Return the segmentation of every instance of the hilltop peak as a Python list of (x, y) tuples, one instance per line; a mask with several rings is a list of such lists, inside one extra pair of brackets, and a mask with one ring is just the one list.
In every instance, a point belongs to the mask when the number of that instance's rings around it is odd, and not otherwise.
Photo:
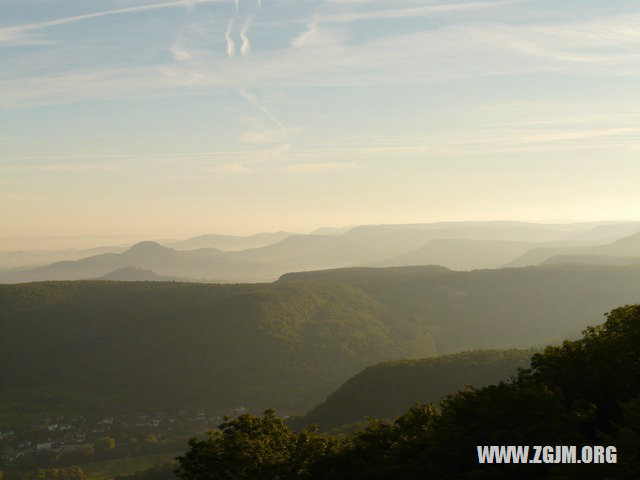
[[(137, 261), (158, 260), (162, 258), (166, 259), (169, 258), (173, 258), (179, 255), (178, 251), (172, 248), (166, 247), (154, 241), (142, 241), (132, 246), (121, 254), (125, 258)], [(132, 264), (135, 266), (142, 266), (147, 267), (150, 265), (140, 265)]]
[(163, 246), (156, 242), (152, 241), (142, 241), (135, 244), (124, 252), (131, 252), (152, 251), (162, 251), (173, 250)]

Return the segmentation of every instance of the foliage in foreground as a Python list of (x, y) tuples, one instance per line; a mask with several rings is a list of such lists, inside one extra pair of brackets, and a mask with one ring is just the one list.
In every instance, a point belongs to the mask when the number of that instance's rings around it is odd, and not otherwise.
[[(542, 478), (559, 479), (638, 479), (640, 473), (640, 304), (613, 309), (604, 325), (587, 328), (579, 341), (565, 341), (560, 347), (550, 347), (532, 357), (532, 368), (520, 372), (512, 381), (479, 389), (469, 389), (449, 396), (439, 405), (417, 405), (391, 423), (373, 419), (367, 427), (347, 436), (319, 435), (314, 426), (299, 433), (292, 431), (272, 410), (259, 417), (244, 415), (224, 423), (204, 441), (191, 440), (189, 452), (178, 458), (177, 476), (183, 480), (280, 479), (416, 479), (420, 478), (461, 479)], [(567, 465), (557, 464), (515, 465), (480, 465), (477, 461), (476, 445), (615, 445), (618, 449), (618, 463), (610, 465)]]

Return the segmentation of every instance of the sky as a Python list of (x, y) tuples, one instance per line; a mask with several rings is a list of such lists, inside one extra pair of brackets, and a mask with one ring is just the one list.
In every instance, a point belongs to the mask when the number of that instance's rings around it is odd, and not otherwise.
[(246, 234), (280, 230), (306, 232), (321, 226), (461, 220), (515, 220), (549, 222), (640, 219), (640, 2), (633, 0), (163, 0), (0, 0), (0, 240), (35, 238), (181, 238), (204, 233)]

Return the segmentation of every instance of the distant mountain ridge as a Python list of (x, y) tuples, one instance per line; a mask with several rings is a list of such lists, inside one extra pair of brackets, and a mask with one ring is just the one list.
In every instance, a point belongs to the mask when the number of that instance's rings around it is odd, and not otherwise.
[(241, 236), (214, 234), (205, 234), (168, 244), (167, 246), (180, 250), (189, 250), (203, 248), (215, 248), (222, 251), (229, 251), (242, 250), (250, 248), (257, 248), (278, 242), (293, 234), (289, 232), (280, 231), (271, 233), (261, 233), (249, 236)]
[(382, 261), (372, 263), (367, 265), (380, 267), (422, 265), (445, 265), (449, 268), (456, 270), (469, 270), (483, 268), (495, 268), (540, 245), (536, 243), (517, 241), (479, 240), (453, 239), (436, 239), (430, 241), (424, 246), (416, 250)]
[(571, 257), (573, 256), (583, 258), (577, 261), (583, 261), (589, 257), (596, 258), (605, 256), (612, 257), (640, 257), (640, 230), (637, 233), (621, 238), (609, 244), (590, 246), (552, 247), (536, 248), (528, 251), (513, 261), (506, 264), (507, 267), (517, 267), (541, 264), (554, 257), (556, 262), (561, 258), (565, 261), (569, 262), (575, 261)]
[(77, 260), (94, 255), (105, 253), (119, 253), (125, 250), (127, 247), (113, 246), (102, 246), (94, 248), (80, 249), (44, 250), (4, 251), (0, 252), (0, 269), (5, 270), (29, 267), (33, 268), (58, 261), (73, 260)]
[(552, 265), (566, 263), (578, 263), (594, 265), (615, 265), (619, 266), (640, 265), (640, 256), (631, 257), (607, 255), (589, 255), (569, 254), (567, 255), (558, 255), (550, 257), (541, 263), (541, 265)]
[(186, 281), (188, 280), (178, 277), (163, 276), (157, 274), (151, 270), (128, 266), (111, 272), (98, 278), (98, 280), (129, 281)]
[[(159, 275), (189, 279), (230, 283), (271, 281), (288, 272), (362, 266), (393, 266), (438, 264), (453, 269), (460, 270), (538, 264), (553, 256), (568, 254), (631, 256), (640, 255), (640, 243), (636, 235), (606, 245), (586, 246), (573, 240), (578, 236), (587, 236), (596, 229), (595, 236), (601, 237), (626, 231), (617, 224), (533, 224), (518, 222), (444, 222), (431, 224), (399, 225), (364, 225), (348, 229), (343, 233), (327, 235), (314, 234), (298, 235), (280, 232), (244, 237), (205, 235), (171, 245), (202, 247), (184, 250), (163, 246), (155, 242), (141, 242), (120, 253), (115, 252), (96, 255), (78, 260), (58, 262), (49, 265), (0, 272), (0, 282), (7, 283), (49, 280), (73, 280), (95, 278), (128, 266), (151, 270)], [(228, 246), (239, 239), (249, 242), (258, 241), (269, 245), (225, 252), (207, 245)]]
[(182, 265), (195, 263), (203, 256), (215, 256), (219, 251), (213, 249), (209, 252), (202, 252), (197, 250), (187, 253), (180, 252), (151, 241), (145, 241), (136, 244), (121, 253), (106, 253), (88, 257), (80, 260), (56, 262), (50, 265), (39, 267), (14, 274), (14, 278), (18, 281), (42, 280), (74, 280), (100, 277), (113, 271), (127, 267), (135, 267), (152, 270), (160, 269), (165, 273), (174, 270), (180, 271)]

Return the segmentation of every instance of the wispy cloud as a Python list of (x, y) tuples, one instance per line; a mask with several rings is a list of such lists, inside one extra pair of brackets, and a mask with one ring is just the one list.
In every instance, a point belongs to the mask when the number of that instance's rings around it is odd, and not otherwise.
[(440, 4), (415, 7), (386, 9), (375, 10), (363, 12), (355, 12), (325, 15), (314, 18), (314, 22), (319, 23), (345, 23), (365, 20), (378, 19), (407, 18), (426, 16), (445, 13), (492, 8), (497, 8), (506, 5), (515, 3), (519, 0), (496, 0), (494, 1), (485, 1), (454, 3), (444, 3)]
[(241, 48), (241, 52), (243, 56), (248, 56), (250, 49), (250, 41), (247, 35), (250, 25), (250, 18), (247, 18), (243, 24), (240, 34), (240, 37), (242, 41)]
[(352, 162), (350, 163), (326, 162), (319, 162), (317, 163), (295, 164), (282, 166), (280, 170), (284, 173), (300, 174), (307, 173), (328, 172), (342, 170), (352, 170), (357, 168), (357, 164)]
[(190, 8), (195, 4), (204, 3), (218, 3), (224, 0), (174, 0), (176, 1), (163, 2), (108, 10), (86, 14), (66, 17), (40, 22), (0, 28), (0, 44), (6, 45), (21, 44), (32, 42), (32, 39), (25, 34), (28, 32), (35, 31), (54, 26), (63, 25), (106, 16), (136, 13), (160, 9), (181, 7)]
[(281, 142), (285, 140), (289, 134), (289, 130), (280, 128), (274, 128), (272, 129), (268, 129), (250, 130), (239, 135), (238, 140), (245, 143), (252, 144), (272, 144)]
[(237, 87), (236, 90), (240, 95), (265, 114), (265, 116), (284, 131), (287, 130), (285, 126), (279, 119), (274, 116), (271, 112), (264, 104), (260, 102), (256, 96), (252, 94), (243, 87)]
[(22, 171), (27, 172), (48, 172), (57, 173), (92, 172), (98, 171), (101, 172), (118, 172), (122, 171), (122, 168), (116, 165), (106, 164), (80, 164), (52, 164), (32, 165), (10, 166), (0, 166), (0, 171), (14, 172), (18, 172)]
[(226, 53), (228, 57), (233, 57), (235, 53), (235, 43), (232, 37), (232, 34), (236, 18), (238, 14), (239, 8), (239, 0), (234, 0), (234, 10), (233, 15), (229, 18), (226, 29), (225, 34), (225, 38), (227, 46), (226, 49)]
[(256, 171), (255, 169), (242, 164), (234, 163), (230, 163), (228, 164), (222, 164), (218, 165), (213, 169), (217, 172), (228, 174), (237, 175), (241, 175), (255, 173)]
[(244, 22), (241, 30), (240, 35), (242, 41), (241, 50), (242, 55), (246, 57), (249, 54), (251, 46), (249, 36), (248, 38), (248, 33), (254, 18), (257, 13), (261, 8), (261, 2), (262, 1), (258, 0), (257, 4), (257, 8), (250, 16), (246, 18)]
[(170, 51), (176, 60), (183, 62), (189, 61), (193, 58), (193, 54), (184, 48), (175, 44), (170, 47)]
[[(640, 73), (640, 14), (627, 14), (580, 21), (557, 22), (553, 25), (486, 23), (449, 23), (439, 28), (380, 36), (354, 41), (348, 37), (345, 29), (333, 28), (331, 24), (358, 20), (353, 15), (377, 15), (383, 18), (437, 11), (441, 8), (492, 8), (503, 3), (486, 1), (415, 7), (310, 17), (306, 32), (293, 32), (289, 42), (275, 46), (245, 62), (228, 62), (221, 51), (216, 53), (209, 42), (223, 31), (225, 19), (219, 19), (218, 31), (203, 39), (199, 47), (187, 49), (175, 41), (170, 51), (179, 63), (126, 66), (120, 64), (101, 70), (81, 66), (59, 72), (53, 70), (43, 74), (30, 74), (36, 67), (19, 64), (23, 71), (11, 69), (12, 78), (0, 79), (4, 106), (10, 108), (142, 95), (175, 94), (183, 88), (193, 91), (240, 85), (238, 93), (262, 112), (279, 129), (285, 125), (251, 90), (264, 88), (368, 86), (417, 84), (422, 85), (447, 79), (540, 72), (564, 72), (614, 76), (632, 76)], [(92, 17), (188, 5), (183, 0), (125, 8), (2, 29), (0, 34), (20, 35), (28, 30)], [(233, 55), (232, 24), (226, 33), (228, 56)], [(223, 0), (193, 0), (202, 3)], [(244, 30), (248, 40), (249, 22)], [(99, 52), (92, 52), (93, 57), (99, 57)], [(245, 55), (251, 43), (246, 43)]]
[(233, 57), (235, 52), (235, 43), (232, 37), (232, 33), (235, 20), (235, 16), (229, 19), (227, 24), (227, 28), (225, 33), (225, 37), (227, 46), (226, 49), (226, 53), (228, 57)]

